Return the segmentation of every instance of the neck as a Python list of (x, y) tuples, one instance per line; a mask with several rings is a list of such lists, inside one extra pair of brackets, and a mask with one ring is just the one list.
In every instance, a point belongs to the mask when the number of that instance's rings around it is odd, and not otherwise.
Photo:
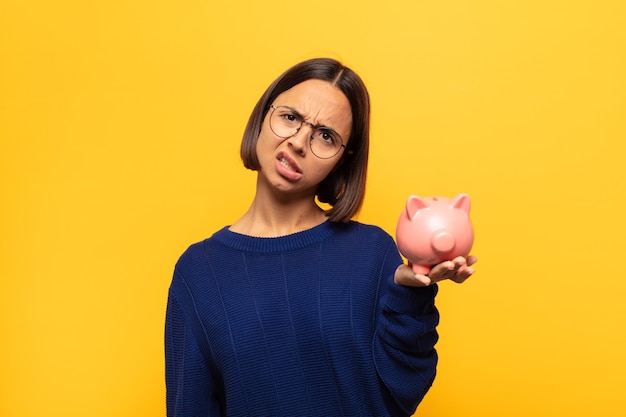
[(310, 194), (302, 195), (286, 195), (263, 192), (264, 188), (257, 187), (255, 197), (246, 213), (230, 227), (231, 231), (251, 236), (266, 237), (274, 237), (283, 236), (312, 228), (327, 220), (325, 213), (315, 202), (315, 196)]

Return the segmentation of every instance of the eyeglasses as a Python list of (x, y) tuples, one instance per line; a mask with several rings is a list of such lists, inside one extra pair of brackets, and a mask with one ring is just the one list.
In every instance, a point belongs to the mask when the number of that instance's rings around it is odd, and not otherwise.
[(271, 105), (272, 110), (269, 121), (270, 127), (273, 133), (279, 137), (284, 139), (289, 138), (297, 134), (305, 123), (313, 129), (309, 142), (311, 152), (317, 157), (321, 159), (328, 159), (333, 157), (338, 154), (341, 149), (345, 147), (341, 137), (337, 132), (330, 128), (322, 126), (318, 126), (306, 121), (293, 109), (287, 106), (277, 106)]

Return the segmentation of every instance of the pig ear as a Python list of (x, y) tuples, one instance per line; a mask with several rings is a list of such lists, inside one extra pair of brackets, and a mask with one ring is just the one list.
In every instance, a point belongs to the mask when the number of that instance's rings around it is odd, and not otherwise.
[(428, 204), (421, 198), (417, 196), (413, 195), (408, 198), (406, 206), (406, 211), (409, 218), (412, 220), (419, 210), (423, 209), (428, 207)]
[(452, 202), (452, 207), (455, 208), (463, 210), (463, 211), (469, 215), (470, 207), (471, 204), (469, 195), (465, 194), (466, 193), (462, 193), (458, 195), (457, 195)]

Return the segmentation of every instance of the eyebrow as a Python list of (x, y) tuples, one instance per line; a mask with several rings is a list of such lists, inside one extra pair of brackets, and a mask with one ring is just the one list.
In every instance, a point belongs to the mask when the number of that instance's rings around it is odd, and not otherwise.
[(292, 107), (287, 105), (284, 105), (276, 107), (285, 107), (291, 110), (294, 114), (306, 123), (310, 125), (316, 129), (322, 129), (329, 130), (336, 133), (341, 139), (341, 135), (333, 128), (329, 126), (315, 124), (307, 121), (305, 118), (299, 111)]

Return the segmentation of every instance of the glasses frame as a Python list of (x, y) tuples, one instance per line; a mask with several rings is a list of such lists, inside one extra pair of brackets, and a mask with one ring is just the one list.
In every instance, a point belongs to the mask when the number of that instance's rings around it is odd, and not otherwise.
[[(304, 124), (308, 125), (312, 128), (312, 132), (309, 138), (309, 148), (312, 154), (321, 159), (330, 159), (336, 156), (341, 150), (346, 148), (346, 147), (340, 134), (333, 129), (325, 126), (316, 125), (307, 121), (301, 116), (298, 113), (295, 109), (285, 105), (276, 106), (272, 104), (270, 105), (271, 111), (268, 122), (270, 128), (275, 135), (283, 139), (290, 138), (298, 134)], [(321, 129), (333, 132), (339, 139), (341, 143), (337, 150), (332, 156), (322, 157), (316, 154), (312, 147), (312, 143), (314, 139), (313, 134), (317, 129)], [(298, 117), (300, 121), (300, 125), (292, 135), (288, 136), (282, 136), (277, 133), (272, 126), (271, 120), (274, 113), (277, 109), (282, 107), (288, 109), (292, 112), (294, 116)]]

